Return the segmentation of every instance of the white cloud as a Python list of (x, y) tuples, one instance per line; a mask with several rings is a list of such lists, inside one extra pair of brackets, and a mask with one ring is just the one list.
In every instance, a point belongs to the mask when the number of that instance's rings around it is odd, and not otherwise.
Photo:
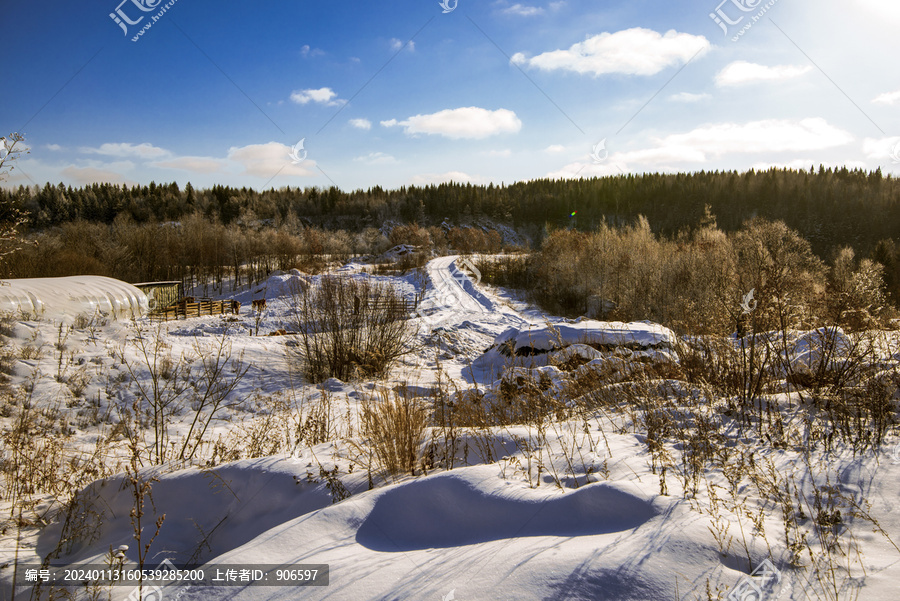
[(864, 153), (867, 158), (879, 160), (892, 159), (895, 157), (900, 158), (900, 137), (889, 137), (880, 139), (868, 138), (863, 140), (862, 148)]
[(79, 184), (86, 184), (106, 182), (109, 183), (126, 183), (125, 177), (120, 174), (110, 170), (91, 167), (80, 167), (70, 166), (63, 169), (61, 173), (64, 177), (70, 179)]
[(888, 21), (900, 21), (900, 5), (894, 0), (857, 0), (854, 4), (854, 8), (861, 8), (870, 12), (871, 17), (881, 22)]
[(715, 77), (716, 85), (721, 86), (731, 86), (764, 81), (780, 81), (798, 77), (812, 70), (812, 66), (802, 66), (786, 65), (768, 66), (742, 61), (735, 61), (723, 68)]
[(464, 107), (455, 109), (447, 109), (431, 114), (413, 116), (404, 121), (393, 119), (380, 122), (385, 127), (403, 126), (406, 134), (410, 135), (421, 134), (435, 134), (454, 139), (480, 139), (504, 133), (515, 133), (521, 130), (522, 124), (514, 112), (506, 109), (490, 110), (477, 107)]
[(397, 51), (401, 50), (405, 46), (411, 52), (415, 52), (415, 41), (411, 40), (405, 43), (401, 40), (393, 37), (390, 41), (390, 46), (393, 51)]
[(411, 185), (424, 186), (450, 182), (479, 184), (488, 182), (485, 178), (478, 176), (471, 176), (463, 172), (457, 171), (452, 171), (439, 174), (422, 174), (414, 176), (410, 179)]
[(669, 164), (673, 163), (686, 162), (690, 163), (703, 162), (707, 159), (706, 155), (702, 150), (688, 146), (670, 145), (664, 145), (659, 147), (616, 153), (609, 158), (612, 162), (645, 164), (650, 165)]
[(507, 15), (524, 16), (532, 16), (544, 13), (544, 9), (539, 7), (522, 5), (523, 4), (516, 3), (501, 10), (500, 12)]
[(620, 175), (624, 172), (621, 166), (606, 162), (599, 164), (576, 162), (565, 166), (558, 170), (550, 172), (546, 175), (547, 178), (556, 179), (590, 178), (595, 177), (602, 177)]
[(198, 173), (213, 173), (222, 171), (224, 166), (222, 160), (208, 157), (185, 156), (174, 158), (169, 160), (151, 163), (151, 166), (169, 169), (175, 169)]
[(301, 54), (304, 58), (321, 56), (325, 54), (323, 50), (316, 48), (312, 48), (308, 45), (303, 45), (301, 48)]
[(243, 173), (264, 178), (270, 178), (276, 175), (283, 176), (313, 176), (318, 174), (313, 170), (316, 164), (313, 160), (306, 160), (298, 164), (293, 163), (290, 156), (292, 148), (283, 144), (275, 142), (270, 142), (265, 144), (255, 144), (242, 147), (233, 147), (229, 149), (228, 158), (242, 165), (244, 169)]
[(602, 33), (575, 44), (568, 49), (561, 49), (543, 53), (529, 59), (522, 53), (517, 53), (511, 57), (512, 63), (529, 66), (546, 71), (563, 70), (597, 76), (614, 73), (634, 75), (653, 75), (668, 67), (685, 63), (697, 54), (705, 54), (710, 48), (710, 42), (703, 36), (696, 36), (671, 30), (664, 35), (645, 28), (633, 28), (613, 33)]
[(698, 151), (705, 154), (718, 156), (729, 153), (791, 152), (827, 149), (847, 144), (853, 141), (852, 135), (827, 123), (823, 118), (809, 118), (801, 120), (766, 120), (744, 123), (721, 123), (697, 128), (687, 133), (670, 135), (660, 140), (660, 146), (678, 149)]
[(567, 2), (564, 0), (557, 0), (559, 1), (550, 2), (548, 6), (549, 6), (550, 9), (555, 11), (559, 10), (565, 6), (566, 6)]
[(290, 100), (298, 104), (305, 105), (311, 102), (332, 106), (343, 104), (345, 101), (339, 99), (335, 100), (337, 94), (330, 87), (324, 87), (319, 89), (312, 89), (296, 90), (291, 93)]
[(772, 168), (781, 169), (787, 169), (808, 171), (811, 167), (817, 171), (820, 165), (826, 168), (835, 168), (839, 169), (845, 167), (852, 170), (857, 168), (867, 170), (870, 168), (863, 162), (850, 160), (842, 162), (836, 163), (826, 161), (807, 159), (796, 159), (794, 160), (779, 162), (761, 162), (753, 164), (751, 168), (757, 171), (766, 171)]
[(370, 165), (381, 164), (396, 163), (396, 158), (386, 153), (378, 152), (372, 152), (367, 155), (354, 158), (353, 161), (363, 162)]
[(669, 100), (677, 102), (691, 103), (700, 101), (710, 99), (711, 95), (707, 93), (702, 93), (698, 94), (686, 92), (681, 92), (681, 93), (670, 95)]
[(62, 150), (62, 146), (61, 146), (57, 144), (48, 144), (44, 146), (46, 147), (45, 148), (51, 151), (58, 151)]
[(554, 144), (556, 145), (550, 145), (543, 150), (548, 153), (560, 153), (565, 151), (566, 147), (562, 145)]
[(604, 161), (597, 163), (591, 160), (576, 161), (548, 174), (547, 177), (564, 179), (602, 177), (626, 174), (633, 170), (629, 166), (635, 164), (652, 166), (651, 171), (679, 171), (670, 166), (671, 164), (703, 162), (707, 157), (699, 150), (687, 147), (660, 146), (640, 150), (612, 153)]
[[(652, 171), (680, 171), (674, 165), (701, 164), (726, 154), (796, 152), (822, 150), (847, 144), (853, 141), (851, 134), (830, 125), (822, 119), (812, 118), (798, 121), (784, 120), (771, 120), (751, 122), (743, 124), (727, 123), (704, 126), (682, 134), (674, 134), (652, 140), (656, 144), (649, 148), (612, 153), (603, 162), (596, 164), (591, 161), (576, 161), (550, 173), (547, 177), (560, 178), (601, 177), (629, 172), (634, 165), (648, 166)], [(887, 153), (888, 144), (881, 144), (882, 152)]]
[(353, 127), (359, 129), (367, 131), (371, 129), (372, 125), (371, 121), (367, 119), (363, 118), (350, 119), (348, 123)]
[(900, 101), (900, 90), (891, 92), (881, 94), (872, 100), (873, 103), (880, 104), (892, 105)]
[(83, 166), (99, 169), (104, 169), (116, 172), (121, 172), (133, 170), (135, 167), (135, 163), (130, 160), (122, 160), (107, 162), (89, 159), (84, 162)]
[(82, 153), (119, 157), (127, 157), (131, 156), (143, 159), (149, 159), (158, 158), (170, 155), (169, 151), (154, 146), (148, 143), (143, 143), (138, 145), (127, 143), (104, 143), (99, 148), (83, 147), (79, 149)]

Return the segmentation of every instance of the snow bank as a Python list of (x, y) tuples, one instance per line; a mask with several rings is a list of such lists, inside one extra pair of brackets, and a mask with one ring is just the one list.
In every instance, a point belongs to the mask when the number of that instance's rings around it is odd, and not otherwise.
[(514, 366), (532, 367), (569, 364), (575, 360), (590, 364), (598, 369), (607, 369), (609, 360), (615, 357), (623, 357), (628, 360), (658, 362), (678, 362), (673, 348), (677, 339), (673, 331), (663, 326), (650, 322), (607, 322), (591, 320), (583, 320), (575, 322), (565, 322), (509, 328), (496, 337), (492, 346), (473, 362), (468, 372), (475, 382), (488, 383)]
[(269, 300), (291, 298), (295, 293), (302, 292), (308, 289), (313, 278), (295, 269), (285, 272), (275, 271), (264, 283), (233, 297), (243, 304), (249, 305), (252, 300), (264, 299)]
[(840, 327), (828, 327), (802, 333), (793, 342), (789, 358), (791, 367), (794, 373), (811, 374), (817, 371), (821, 367), (828, 369), (834, 369), (840, 361), (846, 358), (851, 348), (851, 344), (849, 339)]
[(575, 537), (626, 531), (638, 527), (659, 513), (647, 500), (607, 483), (595, 483), (565, 494), (503, 489), (492, 491), (466, 477), (461, 470), (415, 481), (386, 490), (378, 498), (357, 531), (356, 542), (367, 548), (382, 552), (403, 552), (428, 549), (457, 547), (513, 538), (540, 536)]
[(495, 345), (511, 347), (511, 351), (518, 356), (551, 351), (576, 344), (589, 345), (606, 350), (616, 347), (622, 347), (634, 350), (661, 349), (672, 349), (676, 341), (675, 333), (663, 326), (650, 322), (608, 322), (592, 320), (582, 320), (575, 322), (554, 323), (544, 326), (532, 325), (522, 329), (511, 328), (500, 334), (495, 340)]
[(742, 338), (737, 337), (733, 339), (736, 349), (748, 349), (755, 338), (757, 347), (761, 348), (768, 344), (780, 358), (780, 362), (773, 360), (771, 370), (783, 378), (790, 373), (801, 375), (813, 375), (821, 369), (828, 371), (841, 368), (850, 357), (854, 344), (841, 327), (830, 326), (806, 331), (802, 330), (774, 331), (762, 332)]
[[(498, 478), (497, 465), (462, 468), (359, 494), (265, 532), (233, 552), (217, 557), (215, 563), (295, 565), (305, 563), (327, 563), (330, 567), (330, 586), (297, 590), (262, 587), (186, 590), (188, 599), (230, 599), (234, 601), (264, 601), (289, 598), (359, 600), (416, 599), (532, 599), (551, 598), (632, 600), (673, 597), (671, 565), (688, 547), (692, 553), (686, 563), (716, 564), (715, 549), (688, 545), (684, 531), (706, 533), (706, 525), (660, 533), (662, 516), (676, 512), (673, 501), (646, 494), (630, 483), (594, 483), (564, 492), (551, 487), (529, 488), (522, 483)], [(653, 561), (641, 561), (648, 548), (659, 549)]]
[[(331, 498), (324, 487), (304, 483), (308, 460), (268, 458), (241, 461), (207, 470), (193, 468), (162, 475), (152, 483), (152, 502), (145, 500), (145, 537), (150, 535), (157, 516), (166, 515), (152, 549), (165, 550), (163, 555), (176, 563), (185, 562), (198, 550), (202, 550), (201, 560), (219, 555), (236, 548), (269, 529), (302, 515), (331, 504)], [(85, 492), (85, 500), (100, 516), (94, 544), (62, 558), (67, 562), (89, 561), (100, 564), (107, 548), (127, 544), (132, 548), (126, 553), (130, 561), (137, 561), (130, 513), (135, 503), (131, 489), (123, 475), (93, 483)], [(59, 524), (54, 524), (42, 533), (38, 547), (51, 548), (59, 539)], [(153, 470), (144, 471), (146, 480), (150, 478)], [(159, 560), (149, 560), (154, 566)]]
[(514, 388), (520, 390), (530, 387), (536, 387), (554, 396), (560, 394), (569, 383), (566, 373), (553, 366), (548, 365), (534, 368), (518, 367), (510, 367), (505, 370), (502, 377), (494, 382), (486, 391), (485, 398), (489, 401), (495, 400), (502, 395), (504, 388)]
[(391, 248), (383, 254), (384, 259), (393, 260), (418, 252), (420, 249), (415, 246), (406, 244), (401, 244)]

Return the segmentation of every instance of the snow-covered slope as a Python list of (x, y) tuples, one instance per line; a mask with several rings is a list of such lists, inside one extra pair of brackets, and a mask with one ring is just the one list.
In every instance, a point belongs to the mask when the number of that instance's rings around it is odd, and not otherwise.
[[(629, 406), (629, 382), (618, 383), (639, 353), (673, 355), (674, 334), (658, 324), (566, 320), (545, 315), (481, 284), (460, 257), (442, 257), (427, 264), (425, 300), (410, 323), (418, 328), (416, 343), (387, 380), (347, 383), (332, 379), (318, 386), (302, 384), (284, 356), (286, 336), (269, 334), (294, 328), (290, 295), (317, 280), (299, 273), (280, 274), (238, 297), (244, 305), (238, 318), (195, 318), (158, 326), (168, 353), (186, 356), (223, 338), (250, 369), (214, 424), (211, 439), (246, 455), (284, 437), (292, 441), (268, 456), (221, 462), (213, 467), (147, 468), (140, 476), (151, 482), (152, 500), (145, 501), (145, 539), (153, 532), (155, 519), (166, 515), (147, 557), (147, 568), (163, 562), (277, 568), (328, 563), (328, 587), (212, 586), (172, 582), (162, 588), (162, 599), (275, 601), (284, 599), (385, 600), (405, 599), (483, 600), (844, 599), (854, 583), (862, 586), (859, 599), (882, 601), (896, 598), (900, 553), (885, 535), (900, 543), (900, 445), (857, 454), (841, 448), (805, 456), (800, 447), (758, 445), (748, 431), (727, 441), (731, 473), (706, 470), (695, 488), (686, 457), (717, 437), (717, 428), (695, 438), (653, 447), (643, 421), (653, 408)], [(427, 463), (427, 473), (389, 477), (368, 470), (367, 439), (359, 426), (359, 406), (383, 395), (429, 396), (439, 377), (465, 395), (503, 403), (510, 386), (541, 379), (549, 399), (592, 370), (606, 379), (604, 403), (561, 418), (527, 424), (456, 426), (452, 441), (437, 427), (426, 430), (426, 452), (446, 459)], [(51, 321), (16, 325), (16, 345), (40, 345), (44, 355), (17, 361), (15, 380), (22, 383), (38, 369), (32, 402), (76, 416), (94, 397), (113, 423), (79, 425), (73, 440), (86, 449), (108, 434), (116, 421), (114, 405), (127, 405), (134, 393), (114, 385), (127, 377), (117, 353), (135, 361), (138, 331), (118, 322), (61, 337)], [(839, 492), (861, 502), (859, 509), (840, 504), (842, 519), (834, 528), (853, 527), (838, 563), (852, 567), (852, 576), (835, 578), (834, 591), (810, 576), (809, 564), (830, 552), (813, 541), (801, 568), (791, 568), (781, 507), (759, 501), (778, 490), (822, 500)], [(59, 559), (68, 563), (102, 563), (108, 550), (126, 544), (130, 566), (137, 560), (133, 518), (134, 498), (121, 473), (93, 483), (82, 496), (98, 519)], [(33, 564), (52, 550), (60, 539), (62, 524), (57, 522), (19, 540), (19, 562)], [(651, 384), (664, 392), (655, 412), (687, 421), (680, 404), (697, 392), (675, 380), (659, 380)], [(766, 560), (780, 570), (761, 596), (735, 596)], [(784, 414), (787, 433), (801, 426), (794, 399), (782, 394), (772, 401)], [(794, 354), (809, 364), (817, 353), (813, 333), (799, 334)], [(711, 401), (703, 409), (708, 428), (738, 418)], [(0, 559), (11, 566), (17, 531), (10, 527), (0, 541)], [(415, 276), (384, 278), (410, 299), (417, 295)], [(324, 442), (296, 444), (297, 436), (324, 423), (329, 434)], [(73, 396), (67, 383), (80, 367), (91, 377), (81, 396)], [(806, 528), (822, 519), (813, 505), (796, 508)], [(52, 351), (57, 343), (80, 354), (65, 373), (56, 373), (69, 359)], [(108, 590), (113, 600), (137, 599), (132, 587), (118, 586)], [(246, 305), (258, 298), (267, 299), (266, 309), (255, 313)], [(185, 432), (191, 413), (186, 407), (175, 430)], [(366, 277), (358, 264), (342, 270), (353, 277)], [(863, 509), (876, 519), (881, 532), (860, 515)], [(151, 341), (154, 329), (145, 326), (140, 335)], [(24, 587), (16, 598), (30, 598)], [(8, 583), (8, 566), (0, 575)]]

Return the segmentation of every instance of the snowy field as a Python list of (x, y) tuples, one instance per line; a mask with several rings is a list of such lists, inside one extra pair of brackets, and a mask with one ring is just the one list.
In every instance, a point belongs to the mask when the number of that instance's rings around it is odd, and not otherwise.
[[(3, 498), (5, 525), (0, 543), (1, 599), (10, 599), (13, 567), (19, 571), (16, 599), (37, 598), (22, 574), (52, 554), (55, 565), (199, 565), (209, 574), (218, 566), (279, 571), (328, 564), (328, 586), (210, 585), (165, 579), (149, 584), (67, 589), (73, 597), (88, 599), (229, 599), (452, 600), (861, 599), (879, 601), (897, 600), (900, 575), (900, 446), (893, 426), (885, 439), (851, 445), (817, 427), (830, 414), (787, 386), (758, 395), (758, 418), (739, 414), (748, 407), (688, 381), (677, 336), (657, 324), (566, 320), (542, 314), (502, 290), (487, 288), (460, 270), (460, 257), (441, 257), (428, 263), (425, 277), (365, 276), (363, 264), (348, 264), (338, 273), (387, 283), (410, 301), (424, 295), (408, 324), (416, 330), (412, 345), (386, 378), (306, 384), (290, 354), (298, 327), (294, 296), (317, 284), (317, 278), (287, 272), (232, 297), (242, 303), (241, 313), (158, 323), (144, 320), (64, 324), (44, 320), (10, 324), (9, 386), (24, 391), (0, 412), (8, 434), (24, 411), (33, 424), (30, 443), (5, 435), (3, 461), (29, 461), (43, 475), (57, 468), (93, 483), (78, 494), (78, 508), (61, 514), (52, 491), (21, 489), (28, 508), (17, 515)], [(374, 457), (361, 417), (370, 404), (390, 398), (418, 398), (430, 415), (415, 474), (388, 474)], [(797, 332), (783, 342), (784, 360), (771, 369), (810, 375), (823, 361), (816, 334)], [(890, 400), (885, 419), (897, 420), (897, 340), (884, 333), (872, 357)], [(132, 411), (156, 386), (158, 398), (171, 399), (171, 422), (160, 437)], [(847, 376), (853, 341), (841, 334), (824, 367)], [(138, 436), (151, 450), (136, 468), (128, 450), (129, 436)], [(63, 598), (48, 582), (36, 596)], [(805, 444), (810, 431), (820, 432), (827, 444)], [(135, 484), (146, 485), (143, 507), (136, 504)], [(253, 312), (250, 301), (263, 298), (266, 309)], [(535, 401), (525, 409), (515, 404), (521, 397)], [(437, 418), (449, 409), (458, 423)], [(58, 462), (77, 452), (67, 467)]]

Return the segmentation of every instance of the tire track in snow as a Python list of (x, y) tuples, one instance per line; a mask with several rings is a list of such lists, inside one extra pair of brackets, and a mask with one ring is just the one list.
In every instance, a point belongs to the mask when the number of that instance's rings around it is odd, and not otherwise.
[[(477, 288), (477, 280), (480, 276), (472, 263), (467, 259), (462, 259), (457, 255), (435, 258), (427, 263), (426, 270), (428, 285), (425, 295), (417, 310), (418, 315), (432, 328), (456, 326), (467, 320), (495, 323), (500, 326), (527, 323), (527, 320), (505, 307), (501, 307)], [(476, 272), (477, 277), (475, 282), (461, 269), (460, 264)]]

